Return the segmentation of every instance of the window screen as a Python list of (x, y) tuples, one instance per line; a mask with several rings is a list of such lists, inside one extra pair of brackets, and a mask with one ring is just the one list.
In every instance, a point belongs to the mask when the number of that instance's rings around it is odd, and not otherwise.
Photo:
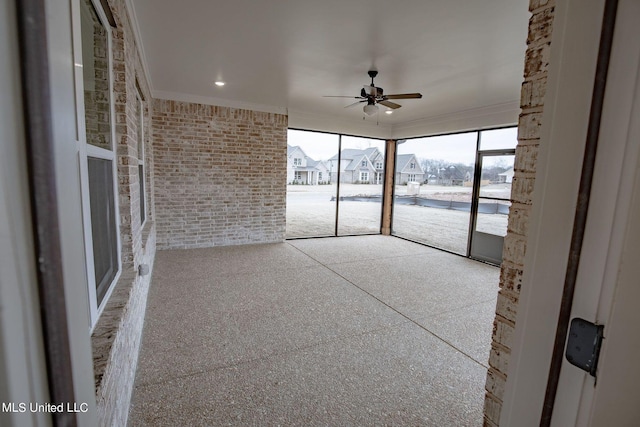
[(104, 159), (88, 157), (88, 169), (92, 234), (94, 258), (94, 267), (96, 287), (97, 302), (99, 306), (118, 272), (117, 245), (117, 235), (114, 188), (112, 161)]

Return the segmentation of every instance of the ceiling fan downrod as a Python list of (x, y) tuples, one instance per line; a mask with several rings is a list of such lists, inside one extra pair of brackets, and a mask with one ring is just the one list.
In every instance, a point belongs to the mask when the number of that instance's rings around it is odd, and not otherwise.
[(371, 79), (371, 86), (375, 87), (374, 83), (374, 79), (377, 75), (378, 73), (379, 72), (375, 70), (371, 70), (367, 72)]

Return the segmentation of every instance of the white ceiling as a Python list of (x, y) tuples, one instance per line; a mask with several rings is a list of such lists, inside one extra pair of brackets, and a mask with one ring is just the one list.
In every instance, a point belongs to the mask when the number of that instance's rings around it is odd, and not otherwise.
[[(514, 123), (517, 119), (528, 24), (528, 0), (253, 0), (131, 0), (133, 18), (154, 97), (276, 112), (289, 113), (289, 126), (383, 137), (401, 137), (479, 127), (487, 127)], [(351, 99), (324, 98), (323, 94), (358, 96), (362, 85), (371, 83), (367, 73), (370, 68), (380, 71), (374, 83), (388, 93), (422, 92), (423, 99), (396, 101), (403, 106), (391, 115), (381, 114), (363, 119), (362, 107), (343, 108)], [(227, 83), (221, 88), (212, 85), (217, 79)]]

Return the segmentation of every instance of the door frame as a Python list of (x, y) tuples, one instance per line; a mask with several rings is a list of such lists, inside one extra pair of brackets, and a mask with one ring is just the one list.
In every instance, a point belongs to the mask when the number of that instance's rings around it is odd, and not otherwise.
[[(634, 265), (624, 265), (623, 259), (629, 259), (629, 251), (638, 250), (638, 243), (628, 240), (638, 216), (632, 213), (632, 201), (637, 199), (640, 192), (637, 173), (640, 162), (640, 125), (638, 121), (640, 110), (640, 39), (636, 24), (640, 18), (640, 5), (637, 1), (619, 0), (602, 114), (602, 122), (600, 130), (601, 148), (598, 152), (594, 168), (594, 177), (580, 263), (570, 318), (580, 317), (605, 326), (601, 361), (596, 375), (604, 374), (599, 381), (564, 361), (558, 381), (558, 390), (555, 402), (555, 408), (576, 408), (577, 414), (561, 410), (552, 418), (552, 425), (566, 425), (570, 423), (588, 426), (593, 422), (592, 416), (603, 394), (602, 388), (609, 385), (615, 370), (622, 370), (624, 360), (620, 360), (612, 366), (607, 356), (615, 358), (619, 356), (621, 343), (612, 340), (627, 324), (613, 324), (614, 307), (624, 307), (624, 300), (617, 299), (619, 281), (625, 271), (633, 270)], [(638, 381), (638, 370), (629, 365), (627, 373), (618, 376), (620, 384), (615, 386), (617, 405), (626, 400), (618, 388), (625, 380), (628, 386), (635, 370)], [(610, 425), (629, 425), (624, 420), (624, 408), (620, 408), (609, 415), (622, 417), (619, 422), (610, 421)], [(628, 310), (628, 320), (638, 319), (637, 310)], [(632, 346), (633, 339), (627, 339), (624, 345)], [(630, 336), (636, 336), (635, 330)]]
[[(480, 142), (482, 133), (479, 130), (478, 137), (478, 142), (476, 152), (476, 160), (474, 168), (474, 173), (470, 216), (467, 249), (467, 257), (499, 265), (502, 263), (502, 247), (504, 240), (504, 236), (500, 240), (500, 247), (501, 253), (499, 259), (492, 258), (492, 257), (480, 254), (473, 254), (474, 239), (476, 242), (481, 235), (476, 236), (474, 235), (477, 223), (477, 217), (479, 210), (479, 202), (481, 198), (486, 199), (492, 199), (489, 197), (480, 197), (480, 191), (482, 175), (482, 165), (484, 157), (507, 156), (515, 156), (515, 148), (487, 150), (480, 151)], [(512, 199), (495, 199), (509, 201)], [(497, 243), (495, 242), (487, 242), (490, 243)]]
[[(500, 421), (501, 425), (537, 426), (540, 422), (565, 278), (589, 117), (605, 2), (601, 0), (558, 0), (556, 4), (548, 83), (543, 116), (535, 186), (518, 313), (512, 344), (512, 352)], [(614, 50), (618, 51), (616, 66), (613, 56), (607, 85), (600, 138), (604, 147), (597, 152), (592, 197), (598, 198), (606, 191), (604, 200), (614, 195), (614, 204), (600, 203), (590, 205), (582, 256), (571, 316), (599, 322), (608, 317), (604, 312), (605, 301), (611, 298), (612, 291), (602, 287), (602, 280), (614, 265), (612, 255), (621, 249), (621, 242), (615, 228), (614, 215), (631, 198), (633, 187), (619, 185), (629, 178), (626, 163), (637, 159), (625, 158), (627, 132), (631, 125), (633, 90), (629, 90), (629, 75), (636, 80), (640, 53), (632, 44), (637, 43), (637, 24), (627, 20), (635, 37), (614, 37)], [(551, 425), (586, 425), (589, 420), (589, 386), (593, 391), (593, 384), (587, 374), (571, 366), (563, 365)], [(628, 72), (631, 63), (635, 72)], [(617, 22), (616, 33), (622, 29)], [(617, 66), (619, 71), (611, 72)], [(626, 15), (619, 11), (618, 16)]]

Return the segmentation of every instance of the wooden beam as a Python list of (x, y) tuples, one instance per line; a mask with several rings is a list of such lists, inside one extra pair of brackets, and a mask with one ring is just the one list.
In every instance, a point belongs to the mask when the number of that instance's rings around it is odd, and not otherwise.
[(396, 141), (391, 139), (386, 141), (385, 154), (385, 163), (384, 186), (382, 206), (382, 216), (381, 235), (391, 235), (391, 223), (393, 206), (394, 188), (395, 165), (396, 155)]

